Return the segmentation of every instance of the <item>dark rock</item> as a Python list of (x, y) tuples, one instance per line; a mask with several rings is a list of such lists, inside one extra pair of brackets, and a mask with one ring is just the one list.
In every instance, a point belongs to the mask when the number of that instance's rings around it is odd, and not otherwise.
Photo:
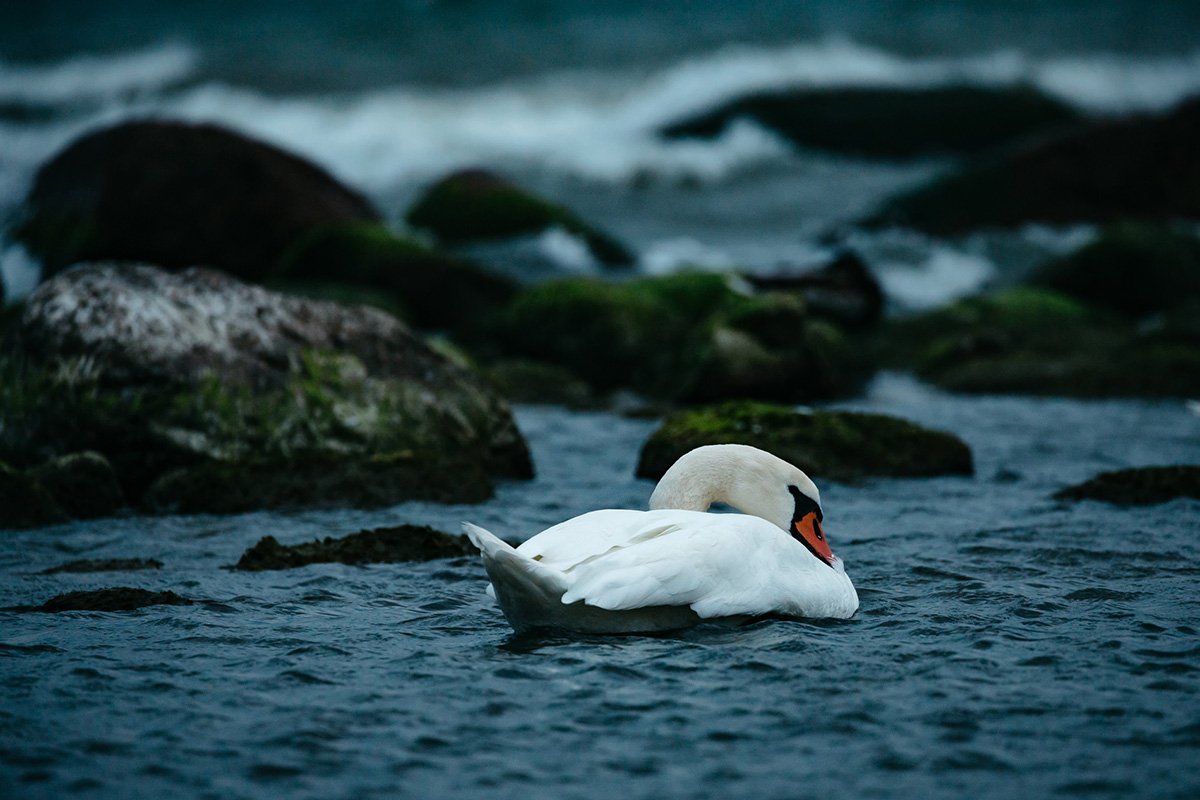
[(159, 121), (124, 122), (81, 137), (39, 169), (27, 200), (27, 217), (15, 236), (43, 261), (45, 278), (78, 261), (111, 260), (144, 261), (173, 269), (206, 264), (251, 280), (267, 276), (286, 247), (313, 227), (363, 220), (377, 221), (378, 215), (361, 195), (341, 185), (320, 167), (274, 147), (214, 125)]
[(631, 265), (635, 258), (625, 246), (584, 222), (568, 209), (539, 197), (486, 170), (471, 169), (455, 173), (432, 185), (407, 213), (407, 221), (415, 227), (430, 231), (443, 243), (451, 245), (483, 240), (503, 239), (540, 232), (557, 226), (581, 238), (595, 257), (604, 264), (616, 266)]
[(668, 417), (642, 448), (636, 475), (657, 481), (680, 456), (699, 446), (727, 443), (745, 444), (764, 449), (801, 468), (816, 479), (853, 480), (869, 476), (910, 477), (956, 474), (968, 475), (973, 473), (971, 452), (964, 442), (952, 434), (927, 429), (905, 420), (884, 415), (836, 411), (798, 412), (788, 407), (749, 402), (731, 402), (716, 406), (678, 412)]
[(747, 274), (743, 277), (758, 290), (797, 292), (804, 298), (808, 312), (814, 316), (825, 318), (852, 327), (872, 326), (882, 318), (884, 307), (884, 294), (879, 283), (865, 262), (856, 253), (845, 251), (827, 265), (816, 270), (796, 274), (780, 273), (768, 275)]
[[(432, 351), (399, 321), (379, 311), (288, 297), (207, 270), (191, 269), (174, 275), (145, 266), (94, 265), (71, 270), (42, 285), (30, 298), (15, 340), (17, 357), (0, 366), (0, 417), (13, 421), (0, 432), (0, 456), (20, 465), (83, 449), (99, 451), (112, 463), (127, 497), (163, 508), (215, 509), (354, 502), (389, 504), (413, 497), (477, 500), (491, 492), (487, 476), (528, 477), (532, 471), (527, 448), (505, 403), (469, 373)], [(316, 488), (308, 495), (299, 489), (298, 476), (310, 476)]]
[(66, 455), (47, 462), (29, 471), (30, 476), (47, 489), (62, 508), (73, 517), (85, 519), (110, 515), (126, 504), (113, 467), (102, 455), (94, 452), (83, 452)]
[(1098, 239), (1072, 254), (1043, 265), (1030, 277), (1030, 283), (1058, 291), (1099, 307), (1110, 309), (1135, 318), (1165, 311), (1190, 300), (1200, 300), (1200, 238), (1159, 226), (1134, 223), (1113, 225), (1102, 232)]
[(0, 529), (18, 529), (39, 527), (68, 521), (68, 516), (55, 501), (53, 495), (35, 480), (5, 463), (0, 461)]
[(134, 571), (150, 569), (159, 569), (164, 565), (160, 561), (153, 559), (129, 558), (131, 559), (89, 559), (77, 560), (44, 570), (40, 574), (47, 575), (63, 573), (82, 573), (116, 571)]
[(1125, 469), (1102, 473), (1083, 483), (1060, 490), (1054, 495), (1055, 499), (1068, 500), (1095, 499), (1118, 505), (1146, 505), (1162, 503), (1178, 498), (1189, 498), (1200, 499), (1200, 466), (1189, 465)]
[(1200, 153), (1194, 143), (1200, 139), (1200, 99), (1192, 99), (1168, 113), (1095, 123), (1084, 129), (973, 165), (889, 201), (866, 224), (907, 226), (938, 234), (955, 234), (983, 227), (1011, 227), (1034, 221), (1059, 224), (1082, 222), (1111, 222), (1126, 219), (1161, 221), (1176, 218), (1200, 219)]
[(395, 527), (368, 530), (337, 539), (331, 537), (291, 546), (282, 545), (273, 537), (267, 536), (245, 552), (233, 569), (252, 571), (288, 569), (319, 563), (370, 564), (430, 560), (474, 555), (475, 551), (464, 537), (451, 535), (425, 526), (402, 525)]
[(798, 401), (839, 394), (857, 387), (858, 374), (849, 369), (850, 361), (842, 359), (842, 338), (836, 330), (808, 319), (800, 300), (778, 296), (751, 298), (732, 292), (723, 276), (693, 273), (614, 284), (592, 279), (573, 279), (546, 283), (524, 291), (513, 304), (468, 335), (468, 341), (484, 352), (545, 362), (567, 369), (601, 393), (626, 388), (653, 398), (684, 402), (697, 402), (735, 397)]
[(468, 261), (437, 252), (413, 241), (402, 239), (378, 224), (359, 223), (315, 229), (299, 238), (282, 257), (278, 274), (286, 280), (336, 281), (341, 285), (368, 287), (384, 291), (399, 304), (402, 316), (416, 326), (426, 328), (452, 328), (505, 305), (516, 293), (515, 284)]
[(992, 296), (966, 299), (930, 313), (886, 324), (876, 335), (876, 357), (893, 368), (914, 370), (922, 377), (950, 391), (1092, 397), (1149, 396), (1193, 396), (1200, 391), (1200, 347), (1168, 330), (1142, 332), (1128, 322), (1051, 291), (1023, 288)]
[(663, 132), (668, 137), (711, 137), (719, 134), (736, 119), (749, 117), (774, 130), (800, 146), (875, 157), (902, 158), (928, 154), (977, 152), (1079, 121), (1079, 115), (1068, 106), (1030, 88), (985, 88), (972, 85), (923, 89), (899, 88), (854, 88), (798, 89), (763, 93), (741, 98), (710, 112), (669, 125)]
[(194, 601), (170, 591), (155, 592), (138, 588), (117, 587), (90, 591), (75, 591), (56, 596), (39, 606), (11, 607), (5, 610), (11, 611), (56, 613), (70, 611), (99, 611), (103, 612), (128, 611), (155, 605), (193, 605)]

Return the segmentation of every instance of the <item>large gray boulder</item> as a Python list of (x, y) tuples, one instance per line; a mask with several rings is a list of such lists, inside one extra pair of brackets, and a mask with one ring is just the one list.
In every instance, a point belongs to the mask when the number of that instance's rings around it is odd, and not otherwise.
[(175, 274), (144, 265), (93, 264), (66, 271), (39, 287), (30, 297), (12, 337), (11, 385), (0, 393), (0, 415), (11, 422), (0, 430), (0, 457), (16, 465), (32, 465), (63, 453), (94, 449), (110, 460), (128, 498), (157, 509), (220, 512), (269, 507), (389, 504), (412, 498), (476, 502), (491, 494), (491, 477), (528, 477), (532, 472), (527, 448), (505, 403), (474, 376), (430, 349), (401, 322), (382, 311), (282, 295), (212, 270), (193, 268)]

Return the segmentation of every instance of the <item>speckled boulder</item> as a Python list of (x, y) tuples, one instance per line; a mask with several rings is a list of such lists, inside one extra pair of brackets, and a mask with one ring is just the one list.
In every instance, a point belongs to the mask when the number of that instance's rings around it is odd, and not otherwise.
[(473, 502), (490, 495), (490, 477), (528, 477), (532, 471), (528, 451), (506, 404), (479, 379), (428, 348), (399, 321), (383, 312), (281, 295), (201, 268), (172, 273), (145, 266), (106, 264), (71, 269), (44, 284), (30, 297), (14, 339), (15, 355), (6, 369), (12, 377), (0, 390), (0, 409), (12, 423), (0, 431), (0, 455), (21, 466), (82, 449), (99, 451), (112, 463), (127, 497), (163, 510), (219, 511), (315, 505), (384, 505), (415, 497)]
[(853, 480), (871, 476), (908, 477), (973, 474), (972, 455), (967, 445), (953, 434), (928, 429), (906, 420), (885, 415), (837, 411), (798, 412), (789, 407), (749, 402), (734, 402), (675, 413), (667, 417), (643, 447), (635, 474), (657, 481), (678, 458), (698, 446), (729, 443), (750, 445), (768, 451), (799, 467), (816, 480)]

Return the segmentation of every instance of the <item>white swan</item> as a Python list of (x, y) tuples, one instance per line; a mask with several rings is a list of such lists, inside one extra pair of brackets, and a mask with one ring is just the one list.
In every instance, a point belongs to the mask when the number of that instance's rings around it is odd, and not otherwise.
[[(857, 592), (824, 537), (819, 492), (810, 479), (797, 467), (754, 447), (728, 444), (700, 447), (682, 456), (664, 475), (650, 498), (650, 511), (604, 510), (590, 512), (553, 526), (514, 548), (478, 526), (464, 522), (464, 531), (480, 551), (492, 585), (488, 589), (515, 630), (547, 626), (594, 633), (642, 632), (682, 628), (707, 619), (773, 614), (798, 617), (849, 618), (858, 608)], [(714, 502), (725, 502), (745, 514), (705, 513)]]

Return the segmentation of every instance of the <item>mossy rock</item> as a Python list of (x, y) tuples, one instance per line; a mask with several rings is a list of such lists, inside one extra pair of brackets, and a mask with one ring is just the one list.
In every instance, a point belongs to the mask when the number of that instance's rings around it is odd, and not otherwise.
[(52, 494), (44, 487), (28, 475), (0, 461), (0, 529), (19, 529), (40, 527), (67, 521), (69, 517), (56, 502)]
[(112, 464), (96, 451), (70, 454), (53, 459), (31, 470), (29, 474), (48, 490), (60, 505), (73, 517), (87, 519), (110, 515), (126, 504)]
[(1164, 311), (1190, 300), (1200, 300), (1200, 238), (1162, 226), (1137, 223), (1124, 223), (1105, 228), (1097, 239), (1074, 253), (1043, 265), (1030, 278), (1030, 284), (1050, 288), (1094, 305), (1137, 318)]
[(400, 499), (452, 503), (478, 503), (491, 497), (494, 490), (487, 474), (480, 462), (453, 454), (416, 454), (405, 451), (394, 453), (359, 454), (331, 457), (328, 453), (284, 459), (252, 459), (227, 462), (210, 461), (168, 472), (152, 484), (143, 497), (143, 504), (152, 511), (163, 513), (237, 513), (261, 509), (296, 509), (329, 506), (378, 507), (392, 505)]
[(351, 223), (313, 229), (296, 240), (281, 257), (273, 286), (298, 286), (302, 293), (306, 282), (311, 296), (323, 296), (312, 291), (326, 286), (325, 299), (344, 299), (327, 293), (329, 285), (340, 286), (344, 298), (351, 288), (358, 287), (382, 292), (392, 299), (401, 316), (416, 326), (426, 328), (452, 328), (505, 305), (517, 292), (515, 284), (468, 261), (438, 252), (414, 241), (399, 237), (382, 225), (370, 223)]
[(996, 295), (966, 299), (928, 314), (887, 324), (874, 338), (874, 354), (883, 363), (898, 369), (909, 369), (944, 389), (969, 393), (1004, 393), (1078, 397), (1188, 396), (1200, 391), (1200, 348), (1169, 331), (1143, 332), (1118, 316), (1087, 306), (1075, 299), (1048, 290), (1021, 288)]
[(1167, 113), (1095, 122), (1081, 129), (966, 165), (927, 184), (890, 199), (863, 224), (870, 226), (892, 225), (910, 227), (937, 234), (956, 234), (987, 227), (1010, 228), (1032, 222), (1067, 224), (1083, 222), (1109, 223), (1124, 220), (1164, 221), (1200, 218), (1200, 156), (1194, 143), (1200, 139), (1200, 99), (1191, 98)]
[(606, 265), (626, 266), (635, 262), (630, 250), (610, 236), (587, 224), (565, 207), (543, 199), (490, 172), (478, 168), (453, 173), (428, 188), (407, 213), (407, 221), (412, 226), (432, 232), (441, 242), (450, 245), (509, 238), (536, 233), (556, 227), (581, 238), (595, 258)]
[(587, 383), (568, 370), (552, 364), (522, 359), (511, 359), (495, 362), (487, 367), (485, 375), (500, 394), (512, 403), (559, 405), (575, 409), (597, 408), (603, 404), (602, 399), (595, 394)]
[(420, 561), (475, 555), (477, 551), (461, 536), (454, 536), (426, 526), (402, 525), (393, 527), (363, 531), (340, 538), (329, 537), (300, 544), (287, 546), (281, 544), (273, 537), (264, 537), (251, 548), (245, 551), (233, 569), (237, 570), (254, 571), (291, 569), (319, 563), (340, 563), (352, 565)]
[(794, 89), (745, 96), (707, 113), (669, 125), (663, 133), (671, 137), (711, 137), (719, 134), (736, 119), (751, 118), (804, 147), (882, 158), (901, 158), (940, 153), (961, 153), (982, 151), (1038, 133), (1078, 123), (1080, 116), (1072, 108), (1029, 87), (989, 88), (974, 86), (953, 86), (932, 88), (850, 88)]
[(1053, 496), (1057, 499), (1075, 501), (1089, 499), (1099, 500), (1117, 505), (1146, 505), (1162, 503), (1178, 498), (1200, 499), (1200, 465), (1177, 465), (1126, 469), (1102, 473), (1083, 483), (1060, 490)]
[(195, 601), (171, 591), (163, 591), (157, 592), (139, 588), (125, 587), (115, 587), (96, 590), (70, 592), (53, 597), (41, 605), (13, 607), (4, 610), (12, 611), (58, 613), (70, 611), (95, 611), (104, 612), (129, 611), (156, 605), (193, 605)]
[(706, 273), (687, 273), (661, 278), (645, 278), (621, 284), (581, 278), (546, 283), (524, 291), (510, 307), (463, 334), (468, 342), (490, 358), (523, 358), (552, 364), (573, 372), (600, 393), (626, 388), (654, 398), (688, 403), (742, 397), (789, 401), (803, 401), (843, 393), (857, 387), (860, 376), (842, 356), (842, 338), (833, 327), (809, 321), (802, 302), (786, 297), (748, 297), (732, 292), (725, 277)]
[(680, 412), (668, 416), (643, 447), (637, 469), (638, 477), (658, 480), (681, 455), (703, 445), (730, 443), (751, 445), (772, 453), (804, 470), (815, 479), (854, 480), (872, 476), (903, 477), (973, 474), (972, 455), (967, 445), (955, 435), (925, 428), (905, 420), (884, 415), (837, 411), (800, 412), (788, 407), (750, 402), (734, 402)]

